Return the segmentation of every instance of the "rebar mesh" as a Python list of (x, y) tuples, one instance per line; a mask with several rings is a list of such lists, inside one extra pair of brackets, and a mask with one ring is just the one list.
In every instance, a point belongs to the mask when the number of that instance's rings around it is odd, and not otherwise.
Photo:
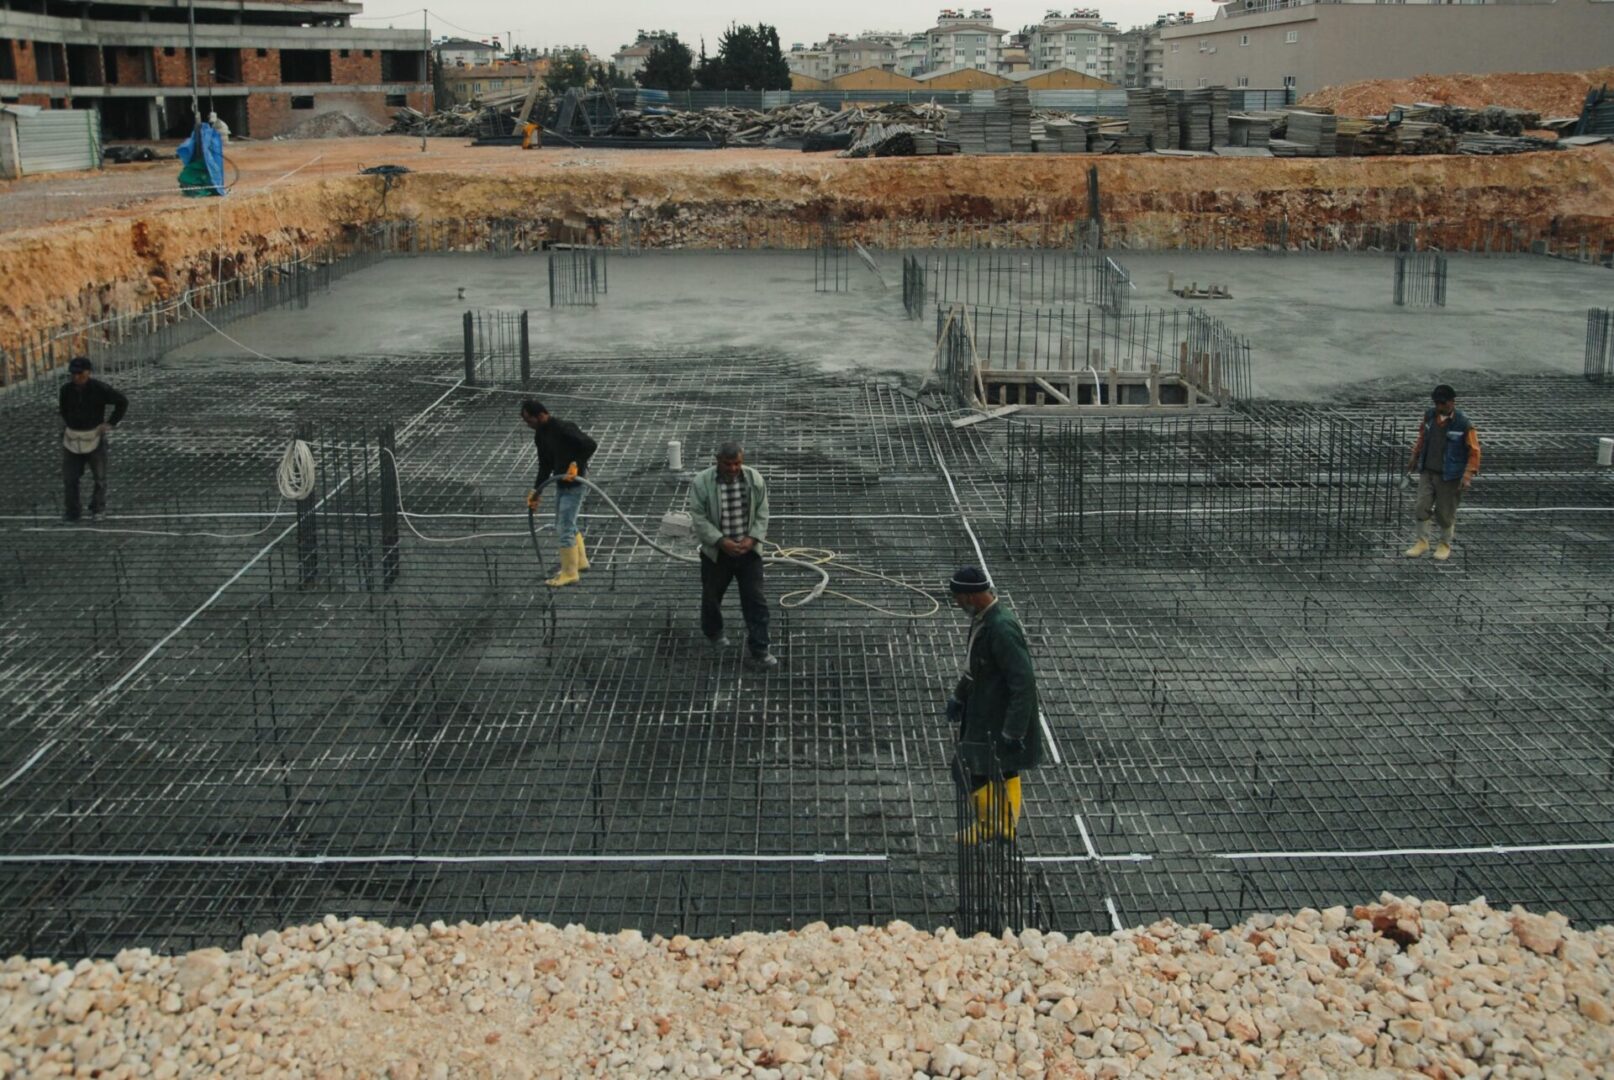
[(1444, 254), (1426, 252), (1398, 251), (1395, 256), (1393, 297), (1395, 306), (1444, 307), (1446, 303), (1447, 279), (1447, 260)]
[(1117, 317), (1126, 311), (1132, 286), (1129, 273), (1110, 254), (1082, 249), (1039, 249), (1015, 251), (988, 250), (927, 252), (907, 257), (904, 263), (904, 295), (906, 304), (910, 291), (944, 305), (955, 303), (988, 307), (1035, 307), (1072, 303), (1089, 303)]
[(1588, 381), (1601, 382), (1607, 378), (1614, 365), (1614, 309), (1589, 309), (1587, 316), (1587, 323), (1584, 374)]

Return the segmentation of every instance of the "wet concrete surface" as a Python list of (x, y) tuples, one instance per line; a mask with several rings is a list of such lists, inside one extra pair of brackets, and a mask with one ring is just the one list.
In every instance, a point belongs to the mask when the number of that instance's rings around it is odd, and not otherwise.
[[(904, 319), (901, 301), (901, 254), (876, 252), (887, 288), (853, 255), (846, 266), (848, 292), (815, 293), (812, 252), (651, 252), (636, 257), (608, 256), (608, 291), (594, 308), (549, 308), (545, 255), (401, 258), (345, 277), (331, 293), (315, 296), (306, 310), (284, 309), (225, 328), (243, 346), (277, 357), (317, 358), (383, 353), (457, 352), (461, 347), (461, 313), (470, 308), (529, 309), (533, 353), (659, 348), (728, 347), (779, 352), (830, 370), (896, 371), (920, 378), (933, 364), (932, 321)], [(1257, 396), (1320, 400), (1368, 381), (1404, 378), (1417, 383), (1454, 369), (1523, 373), (1580, 371), (1583, 360), (1585, 311), (1614, 297), (1614, 275), (1607, 270), (1539, 257), (1449, 256), (1448, 306), (1434, 309), (1398, 308), (1392, 304), (1393, 257), (1387, 254), (1116, 253), (1132, 275), (1131, 308), (1202, 307), (1251, 340)], [(1230, 301), (1184, 301), (1167, 291), (1173, 273), (1178, 284), (1224, 285), (1232, 292)], [(242, 349), (216, 335), (179, 352), (171, 359), (241, 355)]]

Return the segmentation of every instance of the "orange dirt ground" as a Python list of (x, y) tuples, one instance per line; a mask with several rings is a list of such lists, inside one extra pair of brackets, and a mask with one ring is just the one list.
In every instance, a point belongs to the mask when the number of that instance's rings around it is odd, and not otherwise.
[(1384, 114), (1392, 105), (1428, 102), (1478, 108), (1495, 105), (1537, 112), (1544, 118), (1579, 116), (1588, 90), (1614, 82), (1614, 66), (1581, 72), (1549, 73), (1501, 73), (1485, 75), (1426, 75), (1403, 79), (1371, 80), (1323, 88), (1306, 96), (1299, 104), (1329, 108), (1341, 115), (1359, 116)]

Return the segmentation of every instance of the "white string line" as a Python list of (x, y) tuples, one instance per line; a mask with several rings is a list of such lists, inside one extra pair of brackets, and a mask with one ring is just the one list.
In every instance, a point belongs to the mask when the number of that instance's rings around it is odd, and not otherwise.
[(1441, 848), (1411, 848), (1321, 851), (1317, 850), (1217, 853), (1210, 856), (1217, 859), (1235, 861), (1262, 860), (1323, 860), (1369, 858), (1409, 858), (1454, 855), (1552, 853), (1561, 852), (1614, 850), (1614, 842), (1587, 842), (1566, 844), (1494, 845)]
[(485, 865), (667, 863), (888, 863), (889, 855), (816, 853), (801, 855), (733, 853), (701, 854), (669, 854), (663, 853), (584, 855), (517, 854), (469, 856), (439, 855), (369, 855), (351, 856), (329, 855), (295, 856), (253, 855), (173, 855), (48, 853), (33, 855), (0, 855), (0, 864), (67, 863), (157, 865), (231, 865), (246, 864), (318, 866), (402, 864)]

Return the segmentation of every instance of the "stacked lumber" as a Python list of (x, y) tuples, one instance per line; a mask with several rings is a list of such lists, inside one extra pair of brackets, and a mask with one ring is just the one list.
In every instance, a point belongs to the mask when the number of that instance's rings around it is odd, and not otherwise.
[(1229, 135), (1226, 145), (1238, 147), (1265, 148), (1271, 138), (1274, 121), (1273, 116), (1266, 114), (1232, 114), (1227, 119)]
[(1211, 103), (1211, 146), (1216, 147), (1228, 145), (1230, 140), (1229, 113), (1230, 105), (1229, 90), (1223, 86), (1210, 87)]
[[(1310, 156), (1331, 157), (1337, 154), (1337, 117), (1332, 114), (1296, 109), (1285, 110), (1287, 117), (1287, 127), (1284, 141), (1310, 148), (1310, 152), (1289, 156)], [(1275, 146), (1274, 153), (1280, 153)]]
[(1544, 150), (1561, 149), (1560, 144), (1555, 140), (1526, 136), (1513, 137), (1483, 133), (1465, 132), (1456, 138), (1456, 152), (1469, 155), (1491, 155), (1510, 154)]
[(1127, 90), (1128, 134), (1143, 137), (1148, 145), (1157, 148), (1172, 148), (1177, 145), (1178, 121), (1167, 91), (1160, 88), (1133, 88)]
[[(1182, 90), (1177, 106), (1179, 124), (1180, 142), (1176, 145), (1183, 149), (1197, 151), (1208, 151), (1212, 145), (1212, 104), (1209, 89)], [(1156, 149), (1163, 149), (1157, 145)]]
[(1072, 117), (1068, 119), (1044, 121), (1046, 135), (1041, 148), (1044, 152), (1057, 153), (1085, 153), (1089, 151), (1098, 128), (1097, 121), (1090, 118)]
[(1030, 126), (1032, 113), (1029, 89), (1022, 84), (994, 90), (995, 112), (1002, 112), (1002, 120), (1006, 122), (1010, 153), (1029, 153), (1032, 149)]

